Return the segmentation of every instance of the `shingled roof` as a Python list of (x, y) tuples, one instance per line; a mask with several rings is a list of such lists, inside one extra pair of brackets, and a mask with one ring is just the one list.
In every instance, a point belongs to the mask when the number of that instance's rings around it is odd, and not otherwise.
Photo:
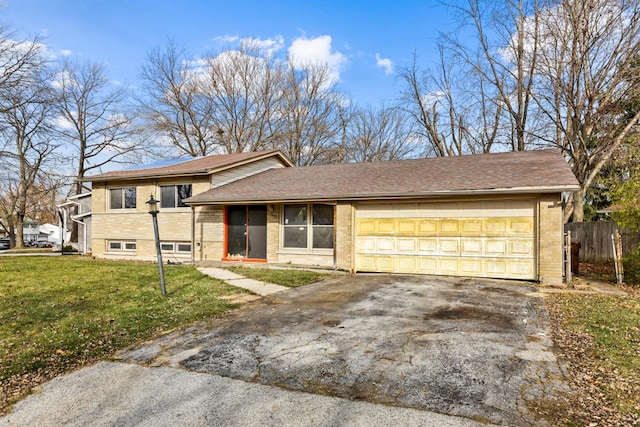
[(573, 191), (579, 189), (579, 184), (559, 149), (543, 150), (379, 162), (351, 164), (340, 164), (274, 169), (205, 192), (184, 200), (189, 204), (255, 203), (283, 201), (383, 199), (453, 195), (502, 193), (531, 193)]
[(82, 181), (96, 182), (129, 179), (133, 180), (137, 179), (162, 178), (176, 176), (189, 176), (208, 175), (234, 166), (272, 156), (277, 156), (285, 163), (293, 167), (293, 164), (278, 150), (265, 151), (242, 153), (213, 155), (182, 161), (170, 165), (157, 167), (144, 167), (133, 169), (108, 172), (102, 174), (84, 177)]

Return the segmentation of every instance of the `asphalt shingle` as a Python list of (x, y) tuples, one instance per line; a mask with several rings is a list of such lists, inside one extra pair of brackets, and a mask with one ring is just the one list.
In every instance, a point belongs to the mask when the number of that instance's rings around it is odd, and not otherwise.
[(419, 197), (454, 194), (503, 192), (510, 193), (573, 191), (579, 188), (577, 181), (561, 152), (557, 149), (393, 161), (351, 164), (340, 164), (274, 169), (201, 193), (185, 201), (191, 204), (258, 202), (304, 200), (340, 200), (374, 198)]

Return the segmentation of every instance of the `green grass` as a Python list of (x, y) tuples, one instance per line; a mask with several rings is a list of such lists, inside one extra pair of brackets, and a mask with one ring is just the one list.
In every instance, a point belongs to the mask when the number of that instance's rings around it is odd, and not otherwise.
[(161, 297), (157, 266), (153, 264), (96, 260), (76, 256), (72, 257), (0, 257), (0, 414), (10, 401), (22, 395), (31, 386), (69, 370), (112, 354), (116, 350), (166, 331), (217, 315), (237, 306), (219, 297), (243, 291), (206, 276), (189, 266), (165, 266), (167, 297)]
[(297, 287), (312, 283), (323, 279), (329, 276), (329, 274), (305, 270), (285, 269), (251, 268), (253, 267), (227, 267), (227, 269), (235, 273), (252, 279), (288, 287)]
[(553, 312), (560, 313), (563, 320), (562, 328), (566, 330), (586, 334), (591, 337), (593, 344), (589, 354), (581, 362), (591, 364), (595, 381), (601, 390), (621, 413), (640, 415), (640, 292), (633, 292), (626, 296), (576, 295), (558, 295), (548, 300)]

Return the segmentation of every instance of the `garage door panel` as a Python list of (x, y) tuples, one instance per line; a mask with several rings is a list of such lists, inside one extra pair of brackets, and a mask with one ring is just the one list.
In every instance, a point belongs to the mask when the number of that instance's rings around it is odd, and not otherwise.
[(460, 270), (462, 273), (462, 275), (477, 276), (483, 276), (483, 263), (482, 259), (472, 258), (467, 259), (465, 258), (461, 258), (460, 263)]
[(509, 243), (509, 255), (516, 256), (533, 256), (533, 245), (531, 240), (510, 240)]
[(416, 257), (398, 257), (396, 260), (396, 266), (395, 271), (402, 273), (407, 273), (412, 274), (416, 272), (416, 264), (417, 260)]
[(457, 258), (446, 258), (440, 258), (436, 261), (438, 261), (438, 271), (445, 275), (456, 275), (460, 270), (459, 266), (460, 260)]
[(376, 271), (385, 272), (396, 272), (395, 266), (394, 259), (393, 257), (389, 257), (381, 256), (376, 258)]
[(363, 237), (356, 237), (356, 250), (360, 253), (376, 253), (376, 237)]
[(418, 234), (422, 236), (433, 236), (437, 235), (438, 229), (438, 220), (417, 220), (418, 226)]
[(459, 222), (458, 220), (444, 219), (439, 221), (439, 234), (445, 236), (458, 236), (460, 233)]
[(413, 238), (397, 238), (397, 252), (400, 254), (417, 254), (417, 239)]
[(533, 219), (523, 218), (518, 218), (516, 219), (511, 219), (509, 222), (509, 227), (507, 231), (507, 235), (520, 235), (533, 236)]
[(417, 231), (417, 227), (418, 225), (416, 220), (407, 219), (409, 220), (397, 220), (396, 227), (397, 233), (395, 234), (402, 235), (408, 235), (412, 236), (416, 235)]
[(504, 256), (508, 255), (508, 242), (504, 239), (487, 239), (486, 242), (485, 251), (485, 255), (494, 257), (499, 256)]
[(385, 204), (357, 206), (356, 211), (356, 270), (368, 271), (454, 275), (483, 277), (535, 279), (535, 258), (534, 199), (513, 200), (466, 202)]
[(396, 251), (396, 239), (391, 237), (380, 237), (376, 239), (376, 252), (383, 254), (387, 253), (390, 254), (394, 254)]
[(438, 268), (437, 259), (435, 258), (418, 257), (417, 262), (417, 272), (421, 274), (437, 274)]
[(449, 238), (440, 238), (438, 241), (439, 253), (443, 255), (455, 256), (460, 255), (460, 243), (459, 239)]
[(418, 249), (420, 254), (425, 255), (432, 255), (437, 253), (438, 247), (438, 238), (418, 238)]
[(461, 255), (466, 256), (481, 256), (483, 253), (484, 244), (483, 243), (483, 239), (477, 238), (473, 239), (463, 238), (461, 241)]
[(484, 221), (480, 219), (469, 219), (461, 221), (461, 236), (482, 236), (484, 232)]
[(387, 220), (383, 219), (376, 222), (376, 229), (377, 233), (382, 234), (394, 234), (396, 229), (395, 222), (394, 220)]

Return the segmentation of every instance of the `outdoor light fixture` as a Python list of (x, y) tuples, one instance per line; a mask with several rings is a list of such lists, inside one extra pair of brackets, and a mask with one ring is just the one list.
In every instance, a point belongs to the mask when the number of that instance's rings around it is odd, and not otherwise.
[(153, 195), (151, 195), (149, 200), (145, 202), (148, 208), (148, 212), (152, 215), (155, 238), (156, 249), (158, 266), (160, 278), (160, 284), (162, 296), (166, 296), (166, 290), (162, 259), (160, 242), (158, 226), (157, 219), (157, 214), (159, 213), (158, 204), (158, 200), (155, 199)]

